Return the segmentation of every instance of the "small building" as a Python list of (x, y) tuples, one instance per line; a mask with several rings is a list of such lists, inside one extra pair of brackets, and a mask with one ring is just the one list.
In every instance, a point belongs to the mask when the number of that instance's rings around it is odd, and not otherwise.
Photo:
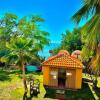
[(46, 87), (59, 88), (74, 89), (79, 89), (81, 88), (82, 80), (82, 66), (83, 66), (80, 60), (74, 57), (70, 56), (69, 52), (65, 50), (61, 50), (57, 55), (49, 57), (47, 60), (42, 63), (43, 73), (43, 85)]

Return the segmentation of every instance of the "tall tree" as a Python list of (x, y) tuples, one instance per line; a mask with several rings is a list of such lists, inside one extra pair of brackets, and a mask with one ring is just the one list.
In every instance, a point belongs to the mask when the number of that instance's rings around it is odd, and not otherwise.
[(30, 60), (28, 59), (32, 59), (32, 57), (35, 57), (34, 54), (31, 54), (33, 45), (32, 41), (28, 39), (26, 39), (22, 37), (17, 37), (16, 39), (14, 38), (11, 39), (9, 43), (8, 41), (6, 44), (6, 46), (9, 50), (10, 52), (5, 56), (9, 59), (7, 60), (13, 61), (13, 63), (17, 64), (15, 65), (20, 65), (18, 66), (22, 69), (23, 75), (23, 81), (25, 92), (27, 92), (28, 91), (26, 82), (25, 71), (25, 63), (26, 63)]
[[(100, 49), (100, 0), (81, 0), (83, 1), (83, 5), (81, 9), (74, 14), (72, 18), (76, 23), (78, 23), (82, 20), (81, 19), (85, 18), (88, 19), (88, 20), (84, 26), (83, 25), (82, 31), (85, 45), (83, 49), (83, 59), (84, 57), (88, 58), (92, 55), (93, 56), (92, 65), (95, 69), (98, 75), (100, 72), (100, 51), (99, 53)], [(89, 57), (86, 57), (87, 56)]]
[[(44, 21), (41, 17), (37, 16), (34, 16), (24, 17), (20, 19), (16, 19), (16, 15), (8, 14), (7, 14), (4, 22), (6, 22), (6, 24), (4, 26), (1, 30), (4, 30), (0, 32), (2, 33), (1, 37), (3, 37), (4, 35), (5, 45), (4, 43), (5, 47), (3, 50), (7, 50), (8, 52), (3, 55), (4, 56), (1, 55), (2, 58), (6, 58), (8, 60), (6, 61), (12, 62), (19, 66), (22, 70), (23, 74), (23, 81), (25, 92), (26, 94), (27, 92), (27, 87), (25, 73), (25, 68), (24, 64), (30, 61), (31, 60), (37, 59), (38, 53), (39, 51), (43, 49), (44, 45), (48, 44), (49, 43), (49, 39), (48, 41), (47, 37), (49, 34), (49, 33), (44, 31), (39, 28), (39, 23)], [(5, 28), (7, 31), (7, 33), (5, 33)], [(10, 20), (9, 15), (11, 18), (11, 20)], [(9, 23), (9, 19), (10, 21)], [(13, 21), (13, 25), (12, 23)], [(1, 53), (1, 49), (0, 51)]]

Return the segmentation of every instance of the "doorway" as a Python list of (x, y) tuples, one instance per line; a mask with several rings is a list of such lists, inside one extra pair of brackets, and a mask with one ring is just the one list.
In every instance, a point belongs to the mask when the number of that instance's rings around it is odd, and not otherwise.
[(61, 68), (59, 69), (58, 70), (58, 85), (60, 88), (64, 88), (66, 84), (66, 69)]

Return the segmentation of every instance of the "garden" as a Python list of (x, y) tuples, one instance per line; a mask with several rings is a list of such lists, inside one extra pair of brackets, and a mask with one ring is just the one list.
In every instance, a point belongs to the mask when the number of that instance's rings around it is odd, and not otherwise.
[[(19, 70), (6, 71), (0, 70), (0, 99), (3, 100), (1, 99), (6, 100), (22, 100), (24, 95), (24, 91), (22, 81), (22, 72)], [(48, 100), (55, 99), (56, 90), (58, 89), (51, 89), (51, 88), (46, 90), (43, 86), (43, 77), (42, 72), (34, 73), (34, 72), (32, 73), (28, 73), (26, 74), (27, 80), (28, 89), (27, 100)], [(90, 89), (87, 83), (83, 83), (82, 85), (82, 89), (78, 90), (67, 90), (65, 91), (65, 95), (66, 99), (71, 100), (76, 100), (74, 99), (81, 100), (79, 99), (85, 100), (83, 99), (91, 100), (95, 100), (93, 94), (92, 94)], [(30, 85), (29, 87), (30, 78), (37, 79), (39, 79), (40, 83), (40, 93), (39, 93), (37, 98), (36, 96), (30, 97)], [(99, 93), (100, 89), (98, 90), (96, 91), (98, 92), (96, 92), (99, 97)]]
[[(42, 24), (46, 23), (45, 18), (41, 17), (41, 16), (34, 13), (26, 15), (24, 13), (21, 15), (17, 14), (15, 9), (15, 13), (10, 12), (6, 12), (0, 15), (0, 100), (33, 100), (31, 99), (38, 100), (48, 100), (57, 99), (61, 98), (65, 100), (100, 100), (100, 0), (81, 0), (80, 6), (81, 5), (77, 11), (73, 11), (70, 15), (71, 21), (74, 23), (69, 26), (73, 26), (71, 27), (66, 29), (62, 32), (59, 30), (55, 36), (53, 31), (49, 32), (51, 29), (47, 28), (49, 26), (46, 26), (46, 30)], [(52, 18), (56, 16), (56, 13), (59, 13), (59, 9), (58, 11), (51, 14), (51, 15), (55, 14), (55, 16), (49, 18), (49, 22), (53, 21), (52, 25), (49, 23), (52, 26), (56, 26), (61, 24), (57, 24), (61, 18), (58, 19), (56, 23), (54, 22), (59, 15), (54, 19)], [(60, 32), (60, 38), (58, 43), (55, 37)], [(50, 49), (51, 44), (54, 44), (56, 42), (59, 44)], [(62, 87), (63, 85), (68, 88), (63, 88), (57, 87), (57, 84)], [(44, 86), (49, 86), (49, 85), (53, 88), (47, 88)], [(46, 14), (46, 18), (48, 19), (49, 14)], [(69, 84), (65, 83), (68, 78)], [(56, 4), (52, 10), (52, 12), (54, 11)], [(51, 11), (52, 6), (48, 11)], [(69, 88), (74, 85), (74, 88)], [(52, 29), (54, 30), (56, 30), (56, 27)], [(71, 12), (65, 12), (69, 14)], [(64, 28), (66, 26), (60, 26)], [(4, 2), (4, 7), (6, 7), (5, 4)], [(37, 83), (35, 83), (36, 81), (37, 79)], [(1, 5), (1, 0), (0, 3)], [(15, 4), (18, 2), (14, 3)], [(54, 41), (55, 38), (55, 42)]]

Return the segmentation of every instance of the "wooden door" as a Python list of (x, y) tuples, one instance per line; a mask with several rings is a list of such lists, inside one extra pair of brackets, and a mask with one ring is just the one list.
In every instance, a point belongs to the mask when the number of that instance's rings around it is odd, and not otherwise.
[(67, 70), (66, 73), (66, 88), (76, 89), (75, 88), (75, 79), (76, 71), (73, 69), (69, 70)]
[(50, 68), (50, 74), (49, 72), (50, 77), (48, 78), (50, 78), (49, 82), (49, 86), (56, 87), (58, 87), (58, 69), (54, 68)]

